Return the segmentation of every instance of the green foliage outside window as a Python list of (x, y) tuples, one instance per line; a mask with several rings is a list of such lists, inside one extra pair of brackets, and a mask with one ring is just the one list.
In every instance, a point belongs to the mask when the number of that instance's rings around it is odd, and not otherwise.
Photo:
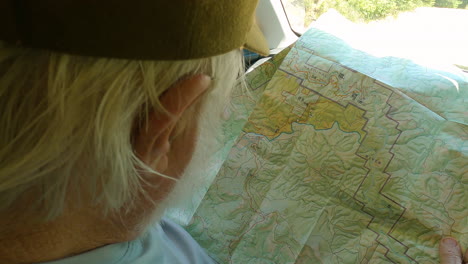
[(292, 4), (296, 6), (300, 6), (305, 9), (306, 16), (304, 24), (308, 25), (329, 9), (334, 8), (349, 19), (356, 22), (378, 20), (390, 16), (395, 16), (400, 12), (413, 10), (418, 7), (432, 7), (455, 8), (468, 8), (468, 0), (291, 0)]

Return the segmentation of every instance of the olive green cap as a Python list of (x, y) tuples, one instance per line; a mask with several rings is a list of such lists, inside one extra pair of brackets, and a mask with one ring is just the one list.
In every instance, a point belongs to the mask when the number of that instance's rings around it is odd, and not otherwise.
[(87, 56), (156, 60), (176, 60), (201, 58), (222, 54), (243, 47), (266, 56), (269, 52), (268, 45), (255, 21), (255, 10), (259, 0), (113, 0), (0, 0), (0, 40), (19, 46), (42, 49)]

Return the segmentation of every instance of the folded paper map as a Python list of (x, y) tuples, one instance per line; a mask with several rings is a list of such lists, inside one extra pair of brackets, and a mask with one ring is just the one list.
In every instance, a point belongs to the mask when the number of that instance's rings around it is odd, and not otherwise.
[(461, 70), (450, 72), (430, 69), (403, 58), (389, 57), (375, 57), (348, 45), (344, 40), (313, 27), (292, 46), (249, 73), (247, 77), (250, 93), (246, 94), (239, 91), (233, 97), (234, 111), (225, 127), (225, 132), (232, 143), (223, 150), (211, 172), (212, 182), (191, 205), (183, 210), (174, 210), (172, 214), (219, 263), (438, 263), (438, 245), (440, 238), (449, 234), (468, 246), (468, 75)]

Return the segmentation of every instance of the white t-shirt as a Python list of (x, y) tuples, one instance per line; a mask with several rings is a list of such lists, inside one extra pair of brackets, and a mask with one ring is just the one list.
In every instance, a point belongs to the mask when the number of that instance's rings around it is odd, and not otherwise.
[(160, 223), (151, 227), (149, 231), (137, 239), (132, 241), (113, 244), (105, 246), (70, 257), (45, 263), (49, 264), (145, 264), (212, 264), (216, 263), (183, 228), (167, 219), (163, 219)]

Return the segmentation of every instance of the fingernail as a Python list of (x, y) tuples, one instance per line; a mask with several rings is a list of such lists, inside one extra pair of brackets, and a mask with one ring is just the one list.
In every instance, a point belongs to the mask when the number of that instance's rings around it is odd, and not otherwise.
[(457, 245), (457, 241), (454, 239), (450, 237), (442, 239), (442, 243), (444, 246), (451, 247), (456, 247)]

